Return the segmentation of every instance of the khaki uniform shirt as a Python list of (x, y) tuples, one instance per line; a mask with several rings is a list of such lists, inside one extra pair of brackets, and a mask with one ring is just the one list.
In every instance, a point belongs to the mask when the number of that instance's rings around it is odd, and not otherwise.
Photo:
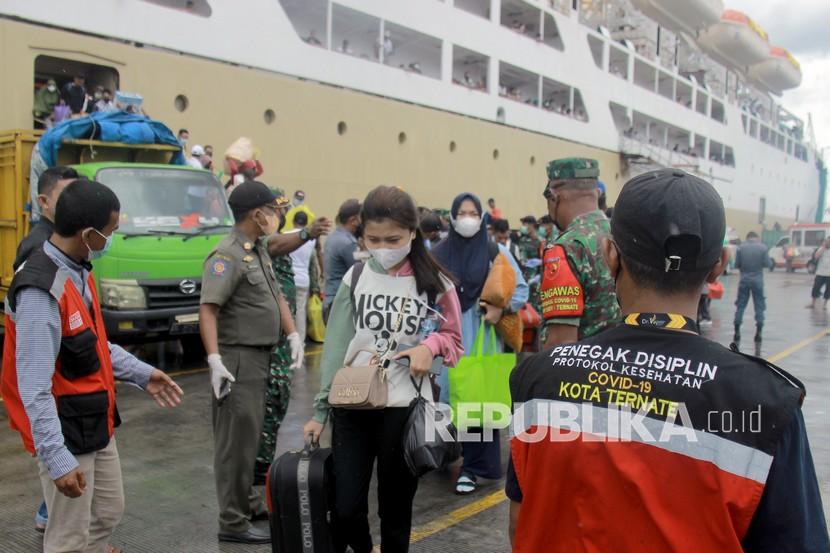
[(256, 241), (252, 241), (235, 227), (207, 257), (204, 265), (200, 304), (217, 304), (220, 308), (218, 315), (218, 341), (220, 345), (233, 346), (274, 346), (279, 340), (281, 329), (280, 310), (278, 300), (280, 290), (265, 246)]

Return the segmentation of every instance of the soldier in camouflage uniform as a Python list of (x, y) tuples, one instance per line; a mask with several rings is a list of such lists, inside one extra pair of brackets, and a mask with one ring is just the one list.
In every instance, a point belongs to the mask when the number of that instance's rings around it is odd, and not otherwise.
[(542, 343), (545, 348), (590, 336), (609, 326), (617, 323), (621, 315), (615, 292), (615, 282), (601, 254), (601, 243), (610, 233), (609, 221), (598, 207), (597, 180), (599, 173), (597, 160), (582, 158), (566, 158), (552, 161), (547, 166), (548, 182), (544, 191), (550, 216), (561, 233), (544, 251), (540, 294), (541, 314), (544, 320)]
[[(290, 367), (292, 363), (289, 344), (285, 336), (281, 337), (271, 354), (266, 394), (264, 423), (254, 471), (256, 484), (264, 483), (267, 471), (274, 458), (278, 431), (288, 409), (293, 371)], [(272, 266), (283, 294), (294, 318), (296, 311), (296, 288), (290, 255), (286, 254), (272, 257)], [(282, 190), (277, 188), (275, 191), (282, 221), (280, 229), (284, 225), (287, 207), (290, 205)]]
[(538, 224), (536, 220), (531, 214), (521, 219), (522, 225), (520, 236), (517, 244), (520, 257), (519, 261), (522, 269), (523, 275), (529, 286), (530, 291), (529, 300), (538, 313), (540, 309), (539, 300), (539, 295), (541, 252), (542, 243), (537, 234), (538, 228)]

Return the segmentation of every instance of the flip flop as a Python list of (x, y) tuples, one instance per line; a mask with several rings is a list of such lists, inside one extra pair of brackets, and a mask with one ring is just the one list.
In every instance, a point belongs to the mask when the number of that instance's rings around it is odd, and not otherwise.
[(117, 548), (111, 545), (108, 545), (107, 549), (107, 553), (123, 553), (123, 550), (119, 548)]
[(460, 475), (458, 479), (456, 484), (455, 493), (459, 495), (467, 495), (472, 493), (476, 491), (477, 485), (475, 476)]

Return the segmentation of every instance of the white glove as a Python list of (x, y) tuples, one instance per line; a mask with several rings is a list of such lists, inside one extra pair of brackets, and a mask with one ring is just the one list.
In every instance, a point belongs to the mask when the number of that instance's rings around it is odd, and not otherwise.
[(220, 354), (215, 353), (208, 355), (207, 359), (210, 369), (211, 384), (216, 398), (219, 399), (220, 391), (223, 381), (228, 380), (235, 383), (235, 379), (223, 364)]
[(290, 347), (291, 358), (293, 362), (290, 368), (293, 369), (298, 369), (302, 367), (304, 358), (304, 346), (299, 335), (296, 331), (288, 335), (287, 337)]

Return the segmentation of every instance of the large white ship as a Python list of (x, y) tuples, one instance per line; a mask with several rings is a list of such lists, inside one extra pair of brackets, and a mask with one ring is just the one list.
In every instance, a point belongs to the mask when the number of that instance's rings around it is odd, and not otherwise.
[(598, 158), (611, 205), (622, 183), (636, 173), (655, 166), (683, 168), (713, 182), (726, 203), (730, 225), (740, 230), (815, 220), (820, 211), (821, 168), (810, 126), (778, 103), (780, 93), (801, 83), (800, 65), (747, 15), (727, 9), (719, 0), (95, 0), (1, 0), (0, 5), (0, 72), (3, 76), (0, 128), (31, 127), (32, 92), (50, 77), (65, 81), (81, 71), (90, 87), (96, 84), (143, 94), (147, 113), (173, 127), (187, 127), (194, 141), (221, 149), (239, 135), (250, 135), (262, 150), (266, 181), (291, 189), (304, 188), (317, 211), (332, 213), (345, 197), (358, 197), (381, 182), (403, 185), (424, 205), (445, 208), (456, 193), (466, 189), (497, 199), (509, 217), (543, 213), (544, 164), (550, 158), (579, 155)]

